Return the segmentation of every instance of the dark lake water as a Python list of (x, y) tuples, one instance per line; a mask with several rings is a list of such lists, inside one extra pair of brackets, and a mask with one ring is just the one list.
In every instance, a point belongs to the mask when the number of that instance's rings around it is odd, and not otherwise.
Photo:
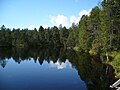
[(113, 67), (100, 61), (97, 56), (92, 58), (89, 54), (76, 52), (72, 50), (66, 50), (63, 48), (43, 48), (31, 49), (26, 48), (26, 49), (21, 48), (17, 49), (13, 48), (11, 49), (0, 49), (0, 90), (109, 90), (109, 86), (114, 80), (114, 71)]

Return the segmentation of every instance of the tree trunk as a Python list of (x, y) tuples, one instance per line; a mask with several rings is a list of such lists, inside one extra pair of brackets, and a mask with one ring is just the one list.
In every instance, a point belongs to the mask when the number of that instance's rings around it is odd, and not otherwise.
[(109, 61), (108, 52), (106, 50), (106, 57), (107, 61)]

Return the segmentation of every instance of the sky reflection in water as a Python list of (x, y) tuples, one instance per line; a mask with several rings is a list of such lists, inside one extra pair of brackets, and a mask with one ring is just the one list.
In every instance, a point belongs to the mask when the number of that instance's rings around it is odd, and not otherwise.
[(25, 60), (18, 64), (12, 58), (7, 60), (7, 65), (3, 69), (0, 65), (0, 90), (16, 90), (14, 89), (21, 90), (55, 90), (86, 90), (86, 86), (84, 82), (81, 80), (79, 75), (78, 74), (77, 70), (74, 68), (72, 68), (72, 66), (68, 59), (67, 58), (65, 62), (60, 62), (58, 58), (58, 61), (54, 63), (52, 60), (48, 63), (45, 59), (42, 64), (42, 65), (39, 64), (37, 59), (36, 65), (33, 58), (30, 58), (30, 60)]

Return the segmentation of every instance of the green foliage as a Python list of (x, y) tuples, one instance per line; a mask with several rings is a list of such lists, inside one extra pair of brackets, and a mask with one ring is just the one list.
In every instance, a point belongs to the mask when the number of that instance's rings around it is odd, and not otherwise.
[(31, 47), (44, 46), (61, 46), (71, 48), (78, 47), (77, 50), (94, 52), (95, 53), (97, 54), (101, 52), (100, 51), (106, 52), (106, 53), (110, 50), (115, 50), (120, 49), (120, 29), (119, 31), (120, 25), (120, 1), (118, 0), (104, 0), (101, 2), (101, 6), (96, 6), (91, 10), (90, 15), (83, 15), (81, 19), (77, 25), (76, 26), (74, 22), (71, 27), (68, 30), (66, 27), (62, 27), (62, 25), (59, 26), (59, 28), (55, 26), (50, 28), (46, 28), (46, 29), (41, 26), (40, 27), (38, 30), (36, 28), (32, 30), (24, 29), (20, 30), (20, 28), (11, 30), (3, 25), (2, 26), (0, 29), (0, 46), (10, 46), (8, 47), (17, 46)]
[(87, 49), (89, 37), (88, 39), (87, 29), (89, 28), (87, 28), (88, 24), (87, 25), (88, 16), (83, 15), (80, 22), (79, 21), (79, 26), (78, 30), (79, 32), (79, 37), (78, 35), (79, 39), (79, 47), (82, 49)]
[(120, 68), (120, 54), (116, 55), (112, 63), (112, 65), (114, 65), (116, 67)]
[(120, 78), (120, 52), (115, 52), (117, 53), (113, 55), (114, 57), (114, 58), (110, 64), (115, 68), (116, 76)]
[(72, 27), (69, 28), (69, 34), (67, 40), (67, 45), (68, 47), (72, 47), (72, 48), (76, 46), (78, 43), (78, 36), (77, 25), (73, 24)]
[(110, 50), (116, 50), (120, 48), (120, 29), (119, 31), (120, 25), (120, 5), (117, 3), (120, 3), (120, 1), (116, 0), (103, 0), (101, 3), (101, 7), (95, 6), (97, 7), (94, 7), (90, 13), (90, 15), (89, 16), (83, 15), (79, 23), (78, 28), (79, 33), (78, 34), (79, 40), (79, 44), (76, 44), (76, 46), (77, 46), (81, 49), (85, 50), (87, 49), (91, 51), (89, 52), (99, 53), (99, 51), (108, 52)]
[(66, 46), (68, 36), (69, 34), (68, 29), (65, 27), (61, 27), (59, 30), (56, 26), (49, 28), (49, 27), (46, 29), (44, 29), (41, 25), (40, 28), (38, 30), (35, 28), (32, 30), (28, 30), (27, 28), (25, 29), (20, 30), (20, 28), (11, 30), (9, 28), (5, 28), (5, 27), (3, 24), (0, 30), (0, 46), (3, 47), (14, 47), (12, 46), (17, 47), (37, 47), (41, 46), (39, 47), (54, 46), (62, 46), (66, 47), (67, 45)]

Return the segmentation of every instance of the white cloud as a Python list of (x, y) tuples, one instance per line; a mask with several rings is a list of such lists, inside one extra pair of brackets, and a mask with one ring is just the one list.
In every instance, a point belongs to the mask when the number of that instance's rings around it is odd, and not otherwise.
[(73, 16), (71, 16), (70, 19), (70, 25), (72, 25), (72, 23), (77, 23), (77, 17)]
[(35, 27), (35, 25), (30, 25), (28, 28), (28, 29), (33, 30)]
[(61, 69), (66, 68), (66, 64), (62, 62), (61, 64), (58, 60), (56, 63), (53, 63), (53, 61), (50, 61), (50, 67), (56, 67), (57, 69)]
[(48, 28), (48, 26), (49, 25), (45, 24), (41, 26), (43, 26), (43, 28)]
[(91, 10), (90, 8), (87, 12), (87, 10), (82, 10), (79, 12), (78, 23), (79, 21), (83, 15), (88, 15), (89, 17)]
[[(73, 16), (75, 15), (70, 16), (70, 18), (66, 17), (68, 16), (58, 14), (57, 16), (50, 16), (50, 21), (52, 25), (59, 26), (61, 23), (62, 25), (63, 26), (70, 27), (72, 24), (73, 23), (77, 24), (80, 20), (83, 15), (89, 15), (91, 10), (91, 9), (87, 10), (81, 10), (78, 14), (78, 16)], [(77, 1), (78, 1), (79, 0), (77, 0)]]
[[(30, 30), (33, 30), (35, 28), (38, 30), (41, 25), (34, 26), (36, 25), (32, 25), (28, 26), (29, 31)], [(48, 25), (47, 24), (43, 24), (43, 26), (42, 24), (43, 28), (48, 28)]]
[(68, 20), (68, 18), (66, 16), (62, 15), (58, 15), (56, 16), (50, 16), (50, 21), (53, 25), (58, 26), (61, 24), (64, 26), (68, 26), (69, 25)]
[(67, 59), (64, 64), (64, 62), (60, 62), (59, 60), (55, 63), (52, 61), (51, 60), (49, 64), (51, 68), (52, 66), (54, 69), (54, 67), (58, 69), (63, 69), (67, 67), (67, 64), (71, 69), (71, 64)]

